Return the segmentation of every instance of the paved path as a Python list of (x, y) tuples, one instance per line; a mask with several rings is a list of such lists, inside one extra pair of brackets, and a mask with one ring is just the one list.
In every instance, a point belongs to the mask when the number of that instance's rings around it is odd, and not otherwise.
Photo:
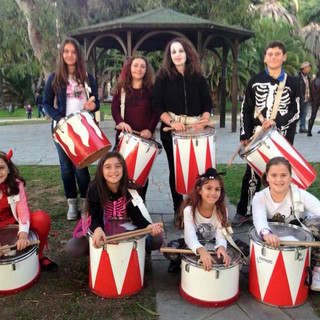
[[(159, 316), (159, 320), (206, 320), (230, 319), (245, 320), (257, 319), (262, 320), (298, 320), (307, 319), (311, 320), (319, 318), (313, 312), (308, 302), (298, 308), (279, 308), (267, 306), (256, 301), (248, 292), (247, 286), (248, 280), (248, 267), (244, 266), (240, 273), (240, 297), (237, 302), (225, 308), (201, 308), (187, 302), (180, 296), (178, 288), (181, 275), (167, 273), (168, 261), (159, 253), (152, 253), (152, 260), (154, 282)], [(16, 164), (58, 165), (58, 159), (54, 145), (51, 139), (50, 124), (46, 122), (37, 124), (0, 126), (1, 150), (8, 151), (11, 147), (14, 151), (13, 159)], [(165, 226), (165, 242), (181, 237), (181, 232), (176, 230), (173, 226), (173, 212), (171, 198), (168, 185), (168, 170), (164, 151), (158, 157), (149, 177), (150, 181), (147, 196), (147, 206), (152, 215), (154, 221), (162, 221)], [(217, 163), (226, 163), (239, 145), (239, 138), (238, 133), (231, 133), (230, 122), (226, 122), (226, 128), (217, 128), (216, 137)], [(308, 137), (304, 134), (296, 134), (295, 147), (309, 162), (319, 162), (320, 137), (317, 133), (320, 129), (320, 125), (314, 125), (314, 137)], [(113, 121), (106, 121), (101, 123), (102, 129), (112, 144), (114, 140)], [(235, 229), (235, 237), (248, 242), (248, 230), (250, 225)], [(228, 204), (230, 219), (235, 215), (235, 207)], [(233, 163), (245, 163), (238, 156)]]

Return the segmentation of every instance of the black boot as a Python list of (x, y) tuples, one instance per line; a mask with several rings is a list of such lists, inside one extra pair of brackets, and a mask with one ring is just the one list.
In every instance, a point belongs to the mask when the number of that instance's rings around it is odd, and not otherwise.
[(312, 132), (311, 134), (312, 131), (312, 129), (314, 122), (314, 120), (310, 119), (309, 118), (308, 125), (308, 129), (307, 136), (311, 137), (312, 136)]

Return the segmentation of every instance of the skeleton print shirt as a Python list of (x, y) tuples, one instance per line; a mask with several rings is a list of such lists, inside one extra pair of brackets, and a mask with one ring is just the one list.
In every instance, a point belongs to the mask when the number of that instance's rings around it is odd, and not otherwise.
[[(270, 76), (267, 70), (252, 77), (248, 84), (241, 109), (240, 128), (240, 140), (245, 140), (250, 138), (253, 133), (254, 127), (261, 124), (260, 120), (255, 117), (255, 107), (257, 107), (264, 118), (269, 119), (271, 116), (273, 106), (276, 94), (280, 81), (282, 81), (284, 77), (284, 70), (278, 79), (275, 79)], [(274, 119), (277, 127), (281, 131), (282, 135), (286, 136), (289, 127), (294, 126), (300, 115), (300, 91), (297, 78), (287, 74), (286, 84), (283, 90), (276, 118)]]

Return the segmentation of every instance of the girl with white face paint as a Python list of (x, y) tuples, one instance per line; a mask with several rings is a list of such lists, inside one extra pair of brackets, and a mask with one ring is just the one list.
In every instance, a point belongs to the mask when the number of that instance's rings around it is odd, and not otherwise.
[(169, 168), (169, 179), (174, 208), (175, 213), (177, 211), (182, 200), (182, 195), (176, 192), (175, 187), (175, 183), (172, 140), (171, 132), (163, 132), (163, 127), (170, 126), (174, 130), (186, 130), (186, 124), (205, 123), (209, 121), (212, 110), (212, 104), (209, 87), (201, 71), (200, 62), (197, 54), (191, 44), (184, 39), (180, 38), (176, 38), (168, 43), (165, 50), (162, 66), (158, 72), (152, 93), (152, 106), (161, 121), (161, 139), (168, 158)]

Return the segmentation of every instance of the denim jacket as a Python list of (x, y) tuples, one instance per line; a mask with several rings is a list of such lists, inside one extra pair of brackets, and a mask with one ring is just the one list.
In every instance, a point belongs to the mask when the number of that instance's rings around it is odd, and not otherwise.
[[(43, 98), (43, 106), (46, 113), (54, 120), (58, 122), (61, 119), (66, 116), (66, 89), (62, 89), (57, 96), (57, 110), (54, 105), (55, 94), (52, 87), (52, 82), (56, 73), (52, 73), (48, 78), (45, 86)], [(96, 111), (98, 111), (100, 107), (100, 103), (98, 97), (98, 91), (96, 83), (93, 76), (88, 73), (89, 82), (88, 84), (91, 88), (90, 96), (95, 96)]]

